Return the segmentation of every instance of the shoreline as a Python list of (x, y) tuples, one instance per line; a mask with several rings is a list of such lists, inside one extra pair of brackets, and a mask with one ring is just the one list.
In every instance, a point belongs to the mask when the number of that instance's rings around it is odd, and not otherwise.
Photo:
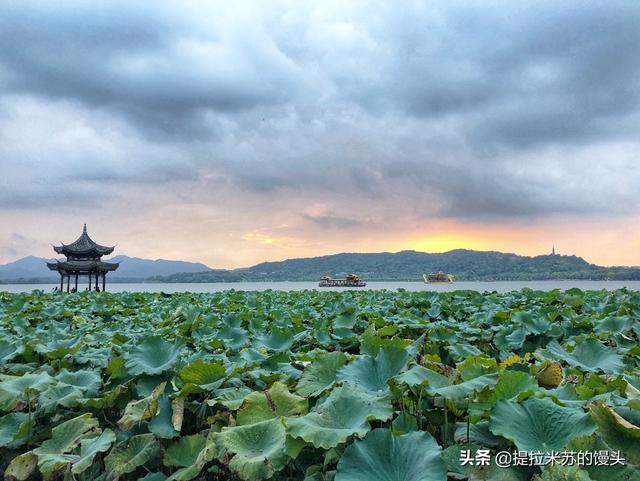
[[(166, 293), (187, 292), (198, 293), (234, 291), (297, 291), (312, 290), (323, 292), (391, 291), (402, 290), (417, 292), (440, 292), (463, 291), (490, 292), (511, 292), (526, 289), (541, 291), (565, 290), (576, 288), (585, 291), (616, 290), (625, 288), (634, 291), (640, 291), (640, 281), (555, 280), (544, 280), (540, 281), (463, 281), (439, 284), (426, 284), (422, 281), (369, 281), (366, 287), (319, 287), (318, 282), (302, 281), (245, 282), (187, 283), (111, 283), (107, 289), (107, 293), (128, 292), (162, 292)], [(39, 290), (47, 293), (52, 291), (56, 283), (44, 284), (0, 284), (0, 292), (23, 293)], [(85, 292), (81, 287), (79, 293)]]

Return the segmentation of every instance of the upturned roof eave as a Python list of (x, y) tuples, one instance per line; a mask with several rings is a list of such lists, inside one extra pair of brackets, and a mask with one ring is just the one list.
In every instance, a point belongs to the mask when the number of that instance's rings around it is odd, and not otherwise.
[(68, 253), (77, 255), (82, 254), (88, 254), (94, 252), (101, 255), (106, 255), (110, 254), (114, 251), (115, 247), (102, 246), (98, 244), (96, 244), (88, 248), (75, 248), (71, 245), (63, 245), (61, 246), (53, 246), (55, 252), (64, 255)]
[(47, 263), (48, 268), (53, 271), (87, 272), (92, 271), (110, 272), (114, 271), (118, 268), (120, 263), (111, 263), (100, 261), (61, 261), (53, 263)]

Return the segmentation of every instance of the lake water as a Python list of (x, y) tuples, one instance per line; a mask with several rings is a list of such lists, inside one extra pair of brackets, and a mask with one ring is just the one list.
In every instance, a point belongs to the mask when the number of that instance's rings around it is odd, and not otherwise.
[[(575, 287), (584, 290), (612, 290), (625, 287), (631, 290), (640, 291), (640, 281), (557, 281), (508, 281), (486, 282), (456, 282), (449, 284), (426, 284), (422, 282), (380, 282), (374, 281), (368, 282), (367, 286), (357, 290), (377, 290), (381, 289), (396, 290), (400, 288), (410, 291), (433, 291), (442, 292), (458, 290), (492, 291), (505, 292), (527, 288), (538, 290), (568, 289)], [(227, 290), (262, 291), (269, 289), (285, 291), (311, 289), (340, 291), (346, 288), (319, 288), (316, 282), (241, 282), (237, 283), (107, 283), (107, 292), (218, 292)], [(50, 293), (57, 284), (12, 284), (0, 285), (0, 291), (16, 292), (29, 292), (35, 289), (40, 289)]]

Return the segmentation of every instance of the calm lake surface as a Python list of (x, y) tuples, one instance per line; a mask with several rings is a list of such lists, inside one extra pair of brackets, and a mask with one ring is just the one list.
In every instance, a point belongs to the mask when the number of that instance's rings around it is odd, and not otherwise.
[[(373, 282), (368, 282), (367, 286), (357, 290), (377, 290), (382, 289), (391, 290), (404, 289), (408, 291), (431, 291), (442, 292), (458, 290), (492, 291), (505, 292), (527, 288), (538, 290), (569, 289), (575, 287), (584, 290), (612, 290), (625, 287), (631, 290), (640, 291), (640, 281), (511, 281), (489, 282), (456, 282), (449, 284), (426, 284), (422, 282)], [(107, 292), (217, 292), (229, 290), (262, 291), (270, 289), (284, 291), (312, 289), (341, 291), (346, 288), (319, 288), (316, 282), (242, 282), (238, 283), (107, 283)], [(0, 291), (19, 293), (40, 289), (48, 292), (53, 290), (56, 284), (12, 284), (0, 285)]]

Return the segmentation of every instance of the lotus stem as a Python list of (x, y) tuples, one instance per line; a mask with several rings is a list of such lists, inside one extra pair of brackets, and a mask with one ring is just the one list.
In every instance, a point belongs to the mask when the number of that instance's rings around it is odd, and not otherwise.
[(446, 400), (445, 398), (444, 403), (444, 415), (445, 421), (444, 426), (443, 447), (445, 448), (447, 447), (448, 427), (448, 412)]

